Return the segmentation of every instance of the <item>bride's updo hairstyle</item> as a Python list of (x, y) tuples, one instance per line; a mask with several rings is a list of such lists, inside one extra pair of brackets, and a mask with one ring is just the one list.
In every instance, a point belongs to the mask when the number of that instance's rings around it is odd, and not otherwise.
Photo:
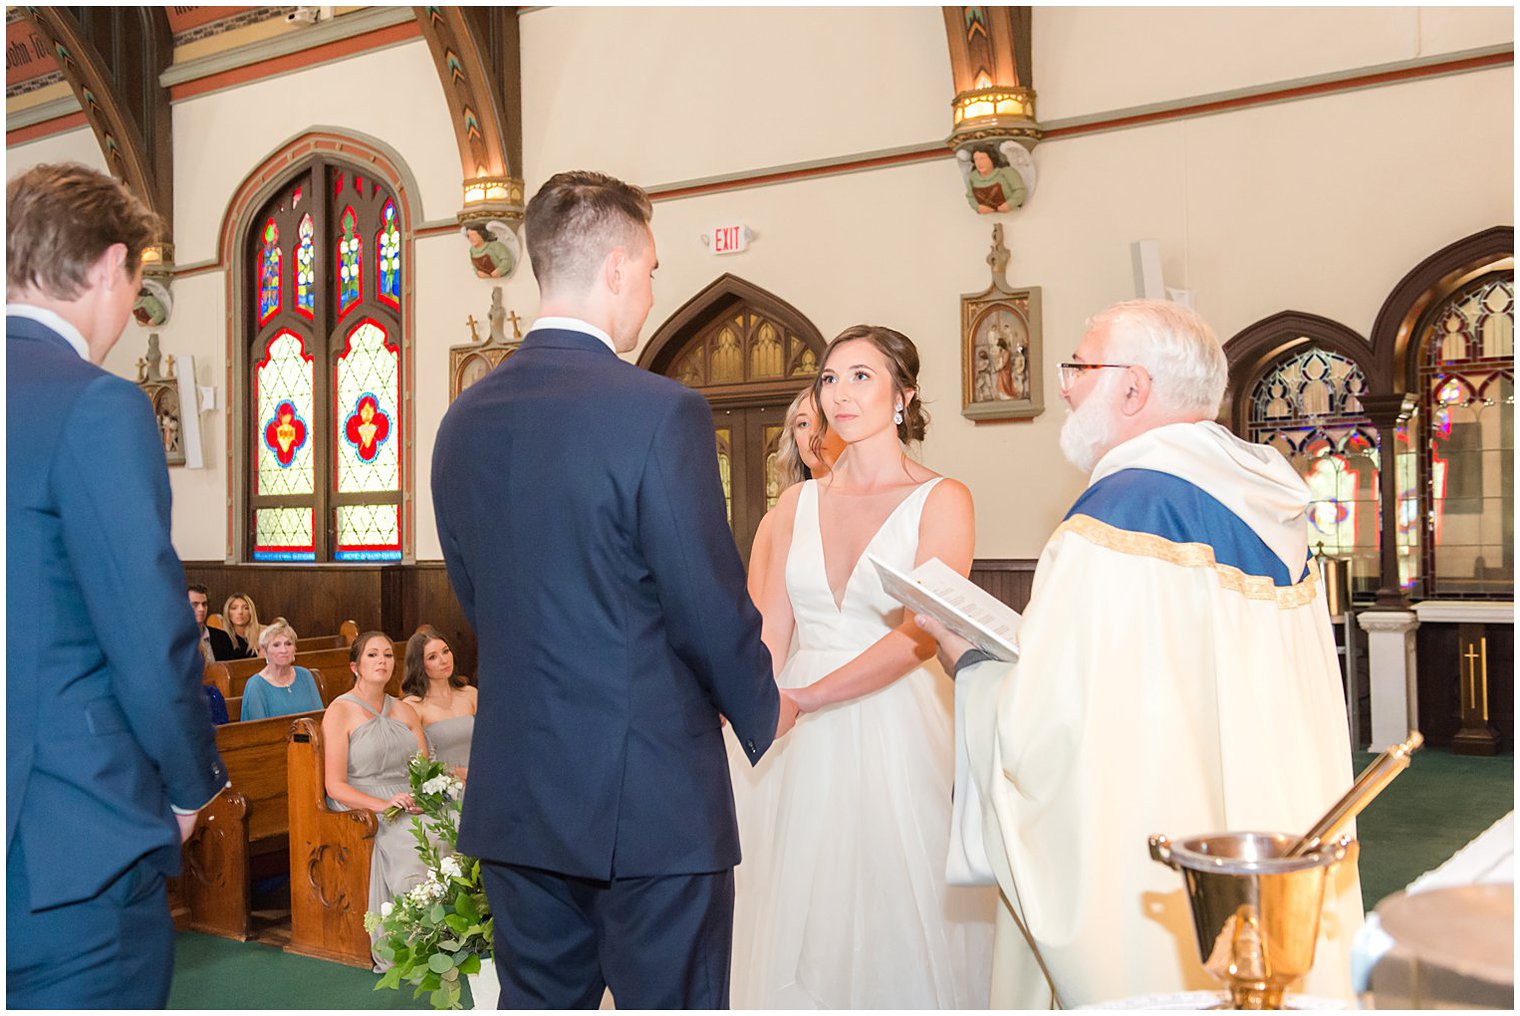
[[(930, 418), (919, 395), (918, 375), (920, 364), (919, 354), (912, 340), (896, 330), (876, 325), (857, 325), (846, 329), (831, 341), (825, 350), (820, 363), (825, 367), (837, 347), (846, 342), (863, 339), (870, 342), (883, 355), (891, 374), (895, 394), (901, 399), (906, 389), (913, 389), (912, 401), (904, 400), (903, 422), (897, 425), (898, 438), (903, 442), (923, 441)], [(822, 367), (813, 387), (814, 396), (819, 409), (820, 436), (828, 426), (827, 416), (822, 411)]]

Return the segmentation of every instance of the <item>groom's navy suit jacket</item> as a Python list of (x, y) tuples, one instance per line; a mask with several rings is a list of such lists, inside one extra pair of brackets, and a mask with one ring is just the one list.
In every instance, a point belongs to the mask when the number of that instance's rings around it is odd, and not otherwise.
[(738, 863), (740, 854), (720, 713), (728, 718), (753, 764), (772, 742), (780, 701), (725, 511), (709, 406), (699, 394), (619, 359), (598, 337), (575, 331), (535, 328), (512, 357), (457, 398), (438, 429), (431, 479), (438, 529), (451, 583), (479, 639), (479, 701), (459, 843), (461, 851), (490, 860), (601, 880), (721, 871)]
[(30, 903), (34, 910), (93, 898), (135, 864), (144, 863), (170, 876), (180, 869), (180, 838), (170, 805), (192, 810), (206, 804), (226, 783), (201, 685), (203, 665), (182, 566), (170, 542), (170, 493), (161, 437), (148, 402), (138, 387), (83, 360), (62, 336), (36, 320), (7, 316), (7, 608), (6, 654), (7, 850), (22, 845)]

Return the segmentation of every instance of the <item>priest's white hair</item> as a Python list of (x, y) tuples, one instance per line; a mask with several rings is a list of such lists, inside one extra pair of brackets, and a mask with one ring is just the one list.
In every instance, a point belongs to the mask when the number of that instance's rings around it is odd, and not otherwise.
[(1228, 382), (1228, 364), (1221, 345), (1210, 325), (1196, 312), (1183, 304), (1160, 300), (1132, 300), (1116, 304), (1089, 319), (1088, 328), (1108, 323), (1110, 343), (1104, 357), (1113, 362), (1128, 362), (1143, 365), (1152, 376), (1152, 396), (1173, 409), (1186, 412), (1197, 411), (1209, 420), (1216, 416)]

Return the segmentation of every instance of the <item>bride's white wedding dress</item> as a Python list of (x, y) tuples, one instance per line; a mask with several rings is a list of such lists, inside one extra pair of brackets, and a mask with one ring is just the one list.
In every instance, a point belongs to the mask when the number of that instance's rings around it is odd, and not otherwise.
[[(735, 1008), (986, 1008), (988, 1001), (995, 894), (992, 889), (949, 887), (945, 875), (954, 774), (951, 682), (934, 660), (874, 693), (808, 714), (752, 768), (729, 731), (727, 735), (743, 856), (737, 871), (731, 1002)], [(915, 566), (921, 510), (937, 478), (918, 487), (894, 510), (870, 541), (846, 583), (842, 604), (836, 605), (826, 577), (819, 523), (817, 481), (808, 481), (801, 491), (784, 575), (795, 621), (795, 649), (777, 678), (782, 689), (808, 685), (860, 654), (901, 622), (903, 607), (883, 592), (869, 554), (908, 572)]]

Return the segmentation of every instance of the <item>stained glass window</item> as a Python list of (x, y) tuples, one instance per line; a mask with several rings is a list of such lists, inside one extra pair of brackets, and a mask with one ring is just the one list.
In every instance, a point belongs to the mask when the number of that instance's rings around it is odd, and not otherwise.
[(362, 247), (359, 235), (357, 216), (351, 206), (345, 208), (340, 218), (340, 229), (338, 243), (337, 273), (338, 311), (340, 317), (348, 312), (362, 298)]
[(298, 231), (298, 241), (295, 255), (296, 275), (295, 289), (296, 293), (295, 305), (297, 310), (309, 319), (314, 316), (316, 279), (315, 268), (314, 228), (311, 215), (307, 214), (302, 218)]
[(254, 559), (260, 561), (315, 561), (315, 547), (313, 533), (314, 510), (309, 507), (276, 507), (255, 509), (255, 534)]
[(377, 271), (379, 275), (378, 296), (394, 308), (399, 307), (401, 288), (401, 239), (394, 202), (387, 200), (382, 208), (380, 230), (377, 236)]
[[(393, 561), (403, 558), (411, 516), (405, 490), (407, 479), (403, 322), (400, 318), (404, 209), (396, 193), (369, 171), (361, 175), (319, 153), (296, 167), (259, 213), (240, 247), (255, 279), (244, 319), (249, 334), (239, 358), (246, 370), (237, 431), (245, 459), (239, 534), (245, 559), (265, 561)], [(275, 269), (267, 273), (274, 291), (272, 314), (262, 283), (272, 244)], [(281, 238), (286, 265), (279, 264)]]
[(1514, 381), (1513, 350), (1514, 291), (1512, 275), (1502, 272), (1488, 274), (1459, 289), (1428, 315), (1421, 341), (1419, 376), (1422, 401), (1418, 423), (1426, 481), (1423, 486), (1425, 574), (1422, 580), (1424, 596), (1511, 596), (1513, 588), (1513, 543)]
[(258, 261), (258, 321), (261, 326), (279, 312), (281, 301), (281, 255), (278, 229), (273, 219), (268, 219), (263, 231), (263, 248)]
[(1375, 591), (1379, 576), (1378, 433), (1363, 413), (1359, 397), (1366, 392), (1366, 378), (1354, 361), (1313, 345), (1295, 350), (1266, 371), (1250, 392), (1248, 439), (1276, 447), (1305, 479), (1311, 498), (1308, 515), (1310, 550), (1351, 561), (1353, 592)]
[(783, 431), (782, 426), (767, 426), (762, 430), (766, 455), (764, 460), (765, 478), (766, 510), (770, 511), (774, 508), (782, 491), (779, 458), (780, 439)]
[(746, 303), (742, 303), (693, 339), (668, 374), (689, 387), (698, 388), (814, 375), (818, 369), (818, 353), (802, 339)]
[(347, 346), (337, 362), (337, 400), (339, 444), (337, 450), (338, 478), (338, 493), (393, 491), (399, 487), (399, 444), (395, 432), (399, 385), (399, 350), (388, 342), (386, 331), (372, 319), (365, 319), (349, 331)]
[(282, 329), (268, 342), (264, 359), (254, 367), (257, 409), (257, 491), (259, 495), (278, 496), (311, 494), (314, 489), (313, 443), (310, 430), (314, 416), (314, 357), (307, 352), (302, 338), (293, 331)]
[(358, 561), (379, 561), (400, 560), (400, 506), (396, 504), (362, 504), (358, 505), (341, 505), (336, 510), (337, 547), (334, 556), (335, 560)]
[(731, 527), (733, 523), (732, 457), (732, 436), (729, 428), (716, 428), (716, 447), (720, 478), (725, 497), (727, 517)]

